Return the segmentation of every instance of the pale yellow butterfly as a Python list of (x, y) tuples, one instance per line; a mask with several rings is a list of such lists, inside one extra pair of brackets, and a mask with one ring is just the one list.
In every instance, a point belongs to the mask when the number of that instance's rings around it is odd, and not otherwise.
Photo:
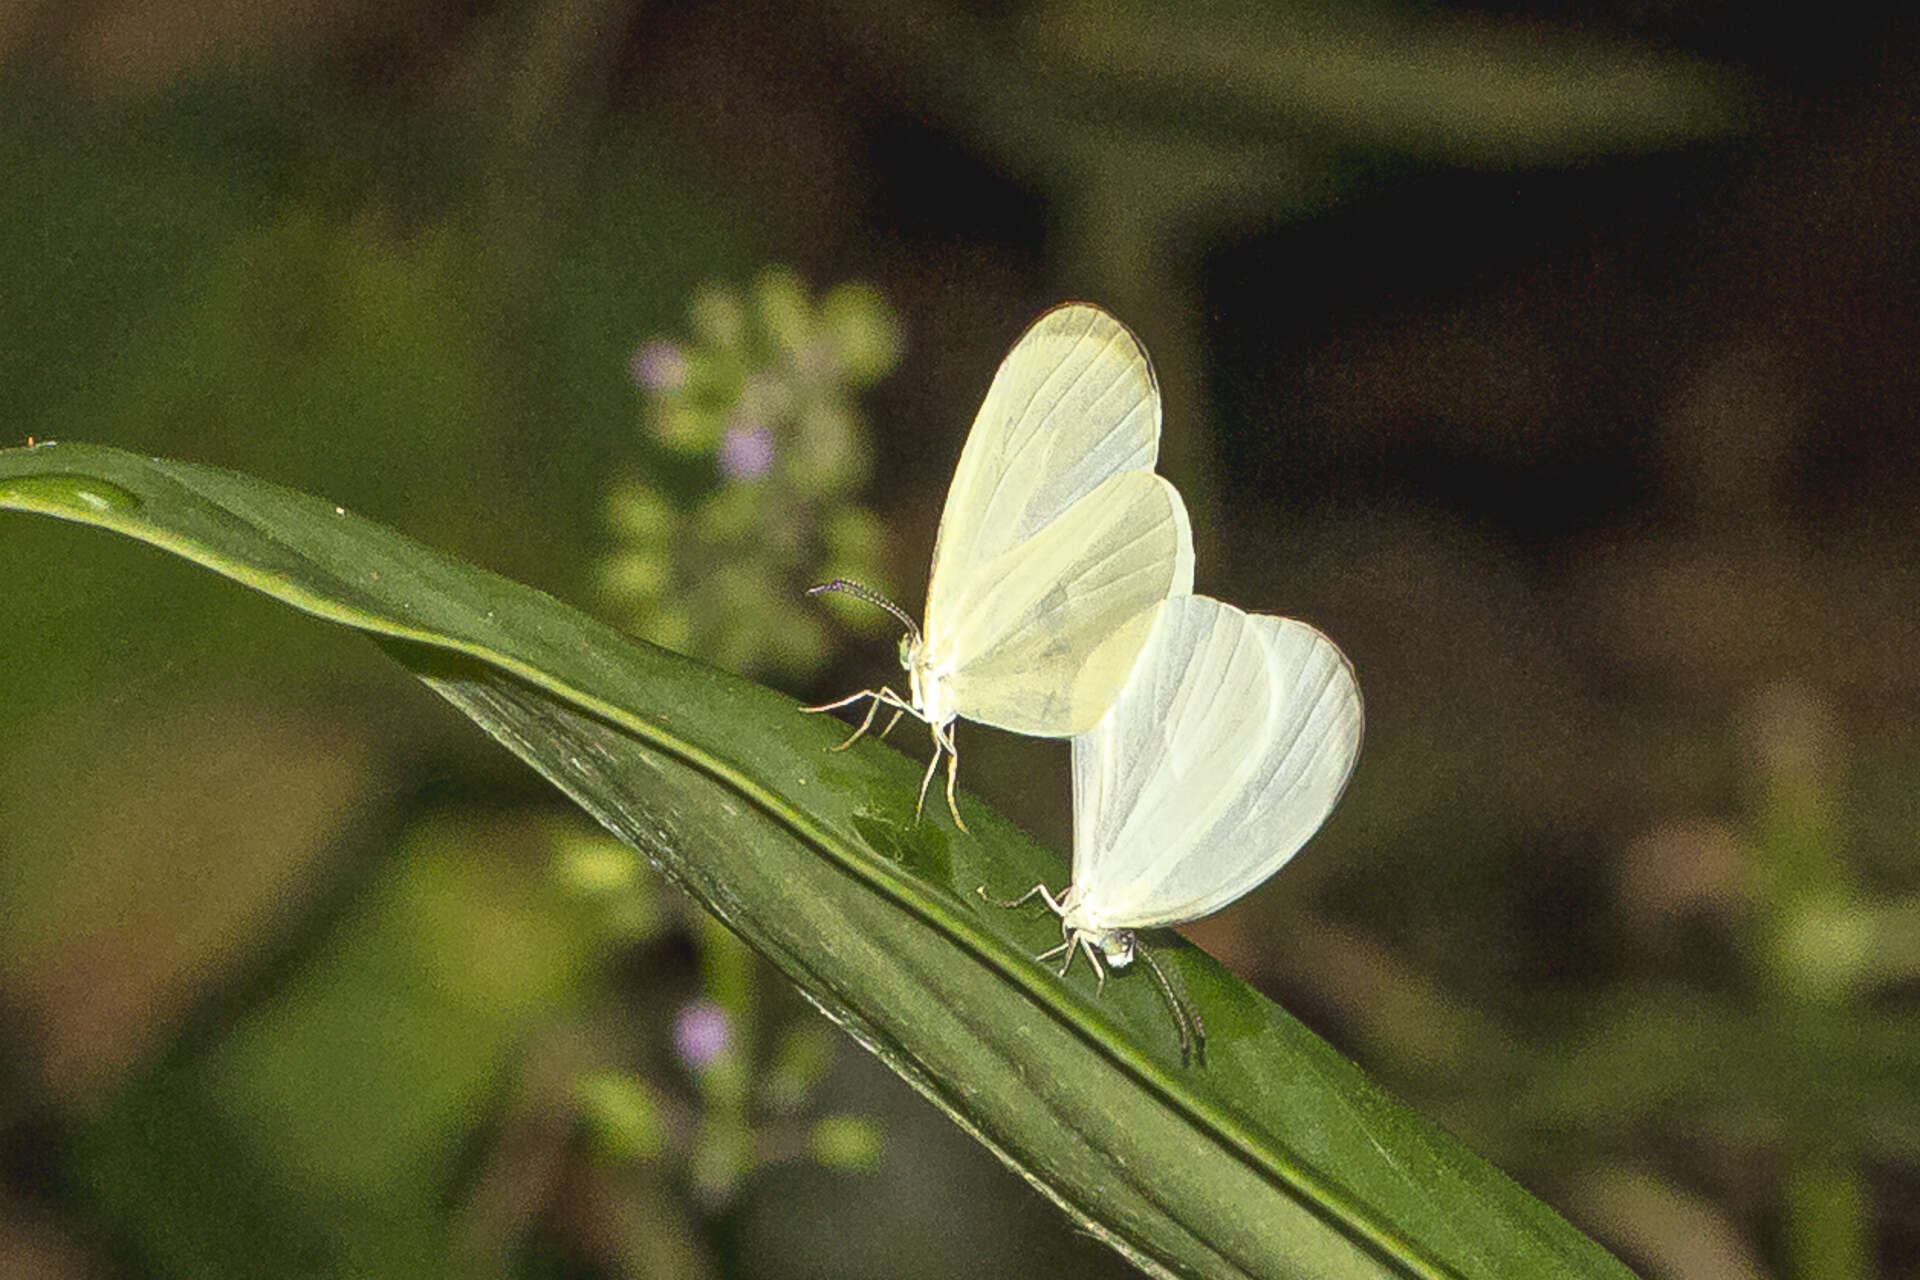
[(1183, 923), (1217, 911), (1267, 880), (1305, 844), (1335, 807), (1358, 756), (1363, 721), (1361, 697), (1351, 666), (1331, 640), (1304, 622), (1246, 612), (1203, 595), (1169, 599), (1157, 608), (1151, 634), (1127, 683), (1102, 721), (1072, 742), (1074, 841), (1071, 886), (1057, 897), (1041, 884), (1005, 907), (1040, 897), (1060, 918), (1064, 942), (1039, 959), (1065, 955), (1061, 975), (1083, 951), (1103, 985), (1106, 967), (1123, 968), (1139, 953), (1148, 960), (1180, 1025), (1183, 1055), (1202, 1035), (1201, 1022), (1177, 996), (1160, 965), (1135, 940), (1139, 929)]
[(824, 712), (868, 698), (867, 715), (843, 747), (868, 731), (881, 705), (895, 711), (882, 735), (908, 712), (928, 724), (934, 743), (916, 814), (943, 754), (947, 759), (947, 803), (964, 831), (955, 798), (957, 759), (952, 723), (959, 717), (1035, 736), (1067, 737), (1091, 729), (1116, 697), (1144, 643), (1155, 604), (1192, 590), (1193, 550), (1186, 510), (1174, 486), (1155, 473), (1161, 423), (1160, 396), (1145, 350), (1123, 325), (1095, 305), (1072, 302), (1047, 311), (1023, 334), (1000, 365), (963, 449), (939, 526), (930, 574), (924, 631), (897, 607), (854, 583), (838, 579), (810, 590), (848, 592), (891, 611), (906, 627), (900, 659), (909, 676), (907, 697), (886, 686), (808, 709)]

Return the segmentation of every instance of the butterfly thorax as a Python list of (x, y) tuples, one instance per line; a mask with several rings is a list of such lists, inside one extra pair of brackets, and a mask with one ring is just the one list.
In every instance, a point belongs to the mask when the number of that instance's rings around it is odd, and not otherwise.
[(928, 724), (940, 727), (952, 722), (957, 716), (951, 682), (950, 665), (937, 660), (924, 640), (916, 636), (903, 637), (901, 648), (901, 663), (908, 673), (911, 702), (915, 713)]

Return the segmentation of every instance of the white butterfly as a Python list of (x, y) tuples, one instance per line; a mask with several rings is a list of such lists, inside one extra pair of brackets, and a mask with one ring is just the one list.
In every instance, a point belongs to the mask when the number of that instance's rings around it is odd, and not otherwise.
[(940, 523), (929, 581), (924, 632), (899, 608), (854, 583), (836, 579), (809, 592), (844, 591), (887, 609), (906, 625), (900, 659), (910, 678), (907, 698), (886, 686), (808, 709), (823, 712), (869, 698), (866, 717), (843, 747), (867, 732), (883, 703), (895, 711), (882, 736), (907, 712), (929, 724), (935, 748), (920, 790), (920, 806), (943, 753), (948, 759), (946, 800), (963, 831), (955, 799), (957, 757), (952, 726), (958, 716), (1029, 735), (1063, 737), (1090, 730), (1116, 697), (1147, 637), (1155, 603), (1191, 591), (1194, 555), (1186, 510), (1174, 486), (1155, 474), (1161, 417), (1159, 393), (1146, 352), (1127, 328), (1096, 306), (1072, 302), (1046, 312), (1021, 336), (999, 367), (963, 450)]
[(1185, 1008), (1150, 953), (1137, 948), (1136, 930), (1185, 922), (1212, 913), (1254, 889), (1285, 864), (1320, 827), (1342, 792), (1359, 752), (1363, 717), (1359, 689), (1350, 665), (1334, 643), (1306, 623), (1249, 613), (1205, 596), (1187, 596), (1164, 601), (1132, 675), (1104, 719), (1073, 741), (1074, 845), (1071, 886), (1057, 898), (1042, 884), (1008, 906), (1039, 896), (1060, 917), (1064, 942), (1039, 959), (1064, 955), (1063, 976), (1077, 952), (1085, 952), (1103, 986), (1106, 968), (1124, 967), (1139, 953), (1147, 957), (1180, 1023), (1183, 1056), (1188, 1044), (1188, 1020), (1199, 1034), (1199, 1020)]

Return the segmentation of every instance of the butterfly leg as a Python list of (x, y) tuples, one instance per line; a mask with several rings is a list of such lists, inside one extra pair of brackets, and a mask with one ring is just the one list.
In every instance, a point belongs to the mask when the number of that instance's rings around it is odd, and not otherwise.
[(1063, 943), (1040, 954), (1035, 957), (1036, 963), (1045, 963), (1058, 956), (1065, 955), (1065, 959), (1061, 968), (1057, 973), (1061, 978), (1065, 976), (1074, 957), (1071, 941)]
[[(1045, 963), (1056, 957), (1065, 956), (1057, 975), (1064, 978), (1078, 954), (1084, 951), (1096, 975), (1096, 991), (1103, 990), (1107, 972), (1092, 935), (1077, 929), (1070, 928), (1062, 921), (1064, 939), (1062, 943), (1035, 957), (1036, 962)], [(987, 894), (984, 886), (977, 887), (976, 892), (983, 900), (1003, 908), (1017, 908), (1038, 897), (1057, 915), (1065, 916), (1063, 900), (1054, 896), (1041, 882), (1016, 899), (1008, 900), (996, 899)]]
[(1096, 993), (1103, 991), (1106, 978), (1106, 967), (1103, 963), (1090, 936), (1074, 930), (1063, 943), (1037, 957), (1037, 961), (1044, 962), (1056, 956), (1064, 955), (1062, 966), (1056, 973), (1063, 979), (1070, 970), (1073, 960), (1084, 951), (1096, 976)]
[(884, 687), (875, 694), (874, 701), (870, 704), (869, 715), (862, 727), (863, 732), (871, 724), (872, 714), (883, 703), (893, 709), (893, 713), (885, 726), (876, 736), (883, 739), (890, 733), (904, 715), (910, 713), (919, 715), (909, 703), (889, 687)]
[[(869, 730), (881, 703), (877, 694), (871, 696), (865, 716), (859, 725), (847, 739), (829, 750), (836, 752), (844, 751)], [(810, 711), (827, 709), (810, 707), (805, 709)]]
[(1043, 883), (1036, 885), (1018, 898), (1010, 900), (1001, 900), (989, 896), (983, 886), (979, 886), (976, 891), (984, 900), (998, 907), (1010, 909), (1022, 906), (1037, 896), (1042, 898), (1050, 909), (1058, 916), (1064, 909)]
[(946, 741), (945, 746), (948, 756), (946, 795), (950, 811), (958, 828), (964, 833), (968, 830), (958, 811), (955, 793), (957, 781), (957, 749), (954, 745), (951, 726), (946, 729)]
[(1102, 962), (1091, 938), (1085, 934), (1078, 934), (1074, 939), (1087, 956), (1096, 976), (1096, 993), (1102, 992), (1107, 975), (1106, 967)]
[(950, 722), (944, 726), (929, 723), (935, 749), (922, 782), (916, 808), (916, 823), (922, 815), (925, 798), (935, 772), (944, 753), (948, 761), (947, 798), (950, 811), (958, 828), (963, 832), (969, 831), (958, 812), (954, 789), (957, 776), (957, 751)]
[(941, 750), (936, 729), (936, 749), (928, 765), (919, 792), (915, 812), (915, 823), (919, 821), (922, 815), (925, 797), (941, 757)]
[(803, 706), (802, 710), (807, 713), (816, 713), (836, 710), (857, 701), (862, 698), (873, 698), (878, 697), (881, 691), (871, 690), (862, 690), (838, 700), (823, 704)]
[(900, 695), (889, 687), (883, 687), (877, 690), (864, 690), (837, 701), (802, 708), (807, 714), (836, 710), (863, 698), (870, 699), (866, 714), (861, 723), (845, 741), (830, 750), (843, 751), (868, 732), (882, 703), (894, 709), (894, 715), (878, 736), (884, 737), (911, 707)]
[(877, 695), (873, 705), (876, 709), (880, 703), (884, 702), (893, 709), (893, 714), (876, 736), (883, 739), (891, 732), (905, 714), (919, 714), (910, 704), (889, 687), (883, 687)]

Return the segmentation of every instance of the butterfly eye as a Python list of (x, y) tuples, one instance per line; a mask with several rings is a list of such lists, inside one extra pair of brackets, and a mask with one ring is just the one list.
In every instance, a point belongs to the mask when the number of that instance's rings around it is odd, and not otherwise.
[(913, 655), (913, 636), (909, 633), (903, 633), (900, 637), (898, 643), (898, 653), (901, 666), (905, 669), (911, 670)]

